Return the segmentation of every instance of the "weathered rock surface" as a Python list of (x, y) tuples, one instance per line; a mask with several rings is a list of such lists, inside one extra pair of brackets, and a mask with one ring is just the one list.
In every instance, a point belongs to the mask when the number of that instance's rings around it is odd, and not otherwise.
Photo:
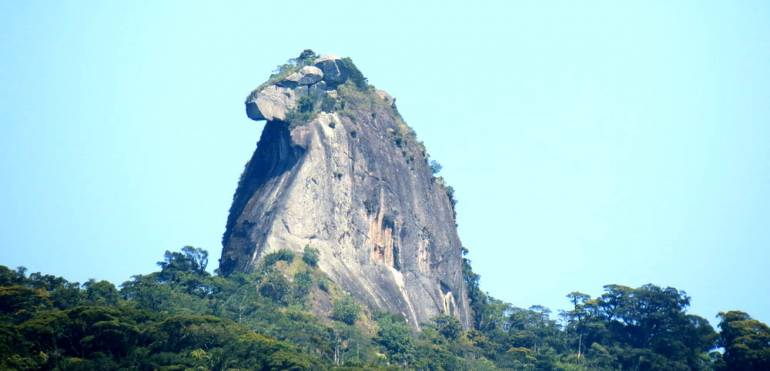
[(324, 75), (321, 69), (313, 66), (303, 66), (300, 70), (289, 75), (280, 81), (276, 83), (278, 87), (295, 88), (299, 85), (311, 85), (323, 80)]
[(390, 105), (394, 108), (395, 108), (395, 98), (393, 98), (390, 94), (383, 90), (377, 90), (376, 89), (375, 94), (386, 103)]
[(316, 60), (314, 65), (322, 71), (324, 75), (324, 80), (331, 86), (342, 83), (347, 79), (348, 72), (345, 67), (340, 58), (334, 55), (328, 54), (330, 55), (323, 55)]
[(254, 120), (285, 120), (287, 112), (295, 107), (296, 103), (296, 94), (294, 90), (289, 88), (273, 85), (269, 85), (255, 94), (246, 103), (247, 116)]
[[(356, 90), (349, 83), (336, 90), (330, 88), (316, 89), (344, 102), (345, 112), (316, 112), (309, 122), (300, 124), (283, 122), (290, 103), (277, 96), (292, 89), (269, 86), (250, 96), (246, 107), (257, 106), (260, 114), (248, 114), (255, 120), (268, 119), (255, 152), (245, 169), (235, 194), (224, 236), (220, 269), (224, 274), (252, 269), (265, 254), (284, 248), (299, 252), (308, 245), (320, 251), (319, 268), (340, 286), (372, 308), (402, 314), (415, 327), (440, 314), (454, 315), (467, 327), (471, 323), (462, 272), (461, 244), (456, 230), (452, 204), (443, 185), (433, 177), (423, 148), (395, 110), (392, 97), (386, 93), (375, 93), (374, 89)], [(326, 58), (315, 63), (323, 72), (323, 83), (341, 84), (337, 58)], [(312, 90), (313, 85), (295, 90)]]
[(298, 72), (294, 72), (283, 79), (277, 82), (275, 85), (281, 87), (292, 88), (296, 88), (299, 84), (299, 82), (302, 77), (302, 75)]
[(299, 73), (301, 76), (298, 82), (300, 86), (301, 85), (311, 85), (316, 83), (320, 81), (324, 77), (322, 70), (316, 67), (312, 66), (305, 66), (300, 69)]

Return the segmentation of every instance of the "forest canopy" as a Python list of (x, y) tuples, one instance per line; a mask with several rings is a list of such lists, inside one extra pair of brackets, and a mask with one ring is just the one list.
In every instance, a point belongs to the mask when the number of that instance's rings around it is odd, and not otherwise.
[[(479, 278), (466, 258), (464, 272), (474, 316), (474, 328), (464, 329), (454, 317), (439, 315), (416, 332), (398, 315), (370, 312), (329, 281), (316, 267), (317, 256), (310, 246), (300, 255), (281, 250), (252, 274), (235, 273), (227, 277), (207, 273), (208, 253), (199, 248), (185, 247), (177, 252), (166, 252), (157, 272), (136, 276), (117, 287), (110, 282), (91, 280), (82, 284), (59, 277), (0, 266), (0, 369), (94, 370), (99, 369), (181, 370), (292, 369), (421, 369), (432, 370), (503, 369), (542, 370), (770, 370), (770, 328), (741, 311), (719, 312), (719, 333), (704, 318), (687, 312), (691, 298), (682, 290), (649, 284), (636, 288), (608, 284), (597, 298), (576, 291), (565, 295), (572, 308), (556, 314), (543, 307), (519, 308), (494, 298), (480, 289)], [(312, 302), (328, 300), (328, 312), (313, 310)]]

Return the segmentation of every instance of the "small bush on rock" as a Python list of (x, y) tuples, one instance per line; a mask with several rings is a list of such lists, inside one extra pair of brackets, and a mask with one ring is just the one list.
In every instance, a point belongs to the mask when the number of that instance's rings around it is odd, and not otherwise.
[(291, 250), (285, 249), (281, 249), (277, 251), (266, 255), (265, 255), (263, 259), (263, 267), (268, 268), (274, 265), (279, 261), (284, 261), (290, 264), (293, 262), (295, 255)]
[(346, 296), (342, 298), (335, 301), (332, 316), (334, 320), (340, 321), (350, 325), (353, 325), (358, 318), (359, 314), (360, 308), (353, 298), (349, 296)]
[(308, 266), (312, 267), (316, 267), (318, 263), (319, 259), (319, 253), (318, 249), (313, 248), (309, 246), (305, 246), (302, 259)]

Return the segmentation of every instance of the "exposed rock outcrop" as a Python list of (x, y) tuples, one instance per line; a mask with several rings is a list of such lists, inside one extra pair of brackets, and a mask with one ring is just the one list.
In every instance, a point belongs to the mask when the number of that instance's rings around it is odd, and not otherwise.
[(267, 120), (255, 153), (247, 165), (234, 196), (224, 236), (220, 269), (223, 274), (252, 269), (265, 254), (283, 248), (300, 251), (308, 245), (320, 251), (319, 268), (340, 286), (370, 307), (402, 314), (415, 327), (442, 313), (454, 315), (467, 327), (470, 323), (467, 295), (463, 280), (461, 246), (456, 230), (452, 203), (443, 184), (433, 177), (424, 148), (401, 118), (390, 95), (369, 86), (349, 59), (324, 56), (308, 61), (298, 61), (294, 70), (252, 93), (246, 100), (247, 115), (254, 120)]
[(325, 55), (318, 58), (313, 64), (322, 71), (324, 75), (324, 80), (331, 86), (344, 83), (348, 76), (348, 72), (340, 58), (334, 55)]
[(284, 79), (275, 84), (282, 87), (294, 88), (300, 85), (311, 85), (320, 81), (324, 76), (323, 72), (318, 67), (310, 66), (304, 66), (297, 72), (292, 73)]
[(255, 94), (253, 98), (246, 103), (246, 108), (247, 116), (254, 120), (266, 120), (270, 121), (277, 120), (285, 121), (287, 112), (296, 106), (296, 95), (295, 90), (287, 87), (283, 87), (275, 85), (269, 85)]

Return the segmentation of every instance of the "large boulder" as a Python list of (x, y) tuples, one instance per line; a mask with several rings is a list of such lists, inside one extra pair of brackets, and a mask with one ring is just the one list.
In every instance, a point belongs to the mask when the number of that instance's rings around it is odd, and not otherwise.
[(322, 80), (324, 76), (323, 72), (319, 68), (312, 66), (303, 66), (300, 70), (289, 75), (275, 84), (280, 87), (293, 88), (305, 85), (312, 85)]
[(311, 85), (316, 83), (322, 80), (324, 76), (322, 70), (316, 67), (312, 66), (305, 66), (300, 69), (299, 74), (301, 75), (298, 81), (298, 85)]
[(291, 88), (296, 88), (299, 84), (299, 82), (302, 77), (302, 75), (298, 72), (294, 72), (276, 83), (276, 85), (280, 87)]
[(323, 78), (329, 85), (333, 86), (344, 83), (348, 76), (348, 72), (345, 68), (340, 58), (334, 55), (324, 55), (315, 60), (314, 66), (320, 69), (323, 73)]
[(254, 120), (265, 120), (269, 121), (280, 120), (282, 121), (286, 119), (286, 113), (295, 107), (297, 98), (296, 93), (292, 89), (274, 85), (270, 85), (252, 94), (246, 101), (246, 106), (247, 116)]

